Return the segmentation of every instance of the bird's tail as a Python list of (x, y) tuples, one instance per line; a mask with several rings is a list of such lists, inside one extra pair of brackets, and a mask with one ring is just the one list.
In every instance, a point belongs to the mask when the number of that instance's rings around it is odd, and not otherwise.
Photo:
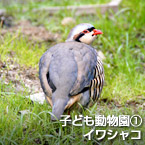
[(67, 94), (64, 92), (62, 93), (57, 90), (55, 90), (57, 91), (53, 93), (52, 98), (53, 105), (52, 110), (52, 112), (54, 116), (51, 116), (51, 120), (53, 120), (60, 119), (62, 114), (63, 114), (65, 107), (66, 106), (69, 99), (68, 94)]

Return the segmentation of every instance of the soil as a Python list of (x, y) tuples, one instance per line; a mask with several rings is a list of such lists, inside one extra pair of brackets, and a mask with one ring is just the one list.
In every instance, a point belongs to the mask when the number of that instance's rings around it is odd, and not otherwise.
[[(21, 66), (15, 62), (11, 59), (8, 59), (6, 64), (4, 61), (3, 63), (0, 59), (0, 83), (8, 85), (6, 84), (12, 83), (15, 89), (15, 92), (25, 92), (26, 88), (31, 95), (31, 93), (35, 93), (42, 92), (42, 91), (39, 80), (38, 75), (38, 71), (34, 68), (29, 67)], [(8, 91), (7, 89), (6, 91)]]
[[(20, 91), (23, 92), (24, 92), (26, 88), (27, 90), (30, 94), (41, 92), (42, 92), (38, 76), (38, 72), (37, 69), (29, 67), (21, 66), (17, 63), (13, 61), (14, 53), (12, 50), (10, 56), (7, 60), (7, 63), (2, 61), (0, 57), (0, 82), (2, 82), (2, 84), (8, 84), (11, 82), (14, 86), (16, 92)], [(48, 31), (42, 26), (33, 26), (28, 20), (22, 21), (20, 21), (16, 24), (15, 25), (12, 21), (13, 18), (11, 16), (7, 16), (4, 14), (2, 15), (0, 15), (1, 27), (0, 31), (0, 35), (3, 36), (8, 33), (19, 33), (19, 31), (31, 41), (33, 42), (37, 42), (38, 43), (51, 41), (52, 42), (57, 41), (57, 40), (59, 37), (60, 39), (59, 34), (53, 34), (53, 33)]]
[[(42, 26), (33, 26), (30, 21), (26, 20), (22, 21), (20, 21), (16, 24), (15, 25), (10, 22), (8, 24), (8, 19), (7, 19), (4, 17), (3, 19), (5, 20), (1, 21), (1, 26), (2, 24), (3, 28), (0, 33), (2, 36), (6, 34), (7, 32), (14, 33), (18, 32), (18, 33), (20, 32), (27, 37), (30, 41), (43, 42), (50, 42), (57, 41), (58, 37), (59, 39), (59, 34), (53, 33), (48, 31)], [(10, 19), (9, 16), (8, 18)]]

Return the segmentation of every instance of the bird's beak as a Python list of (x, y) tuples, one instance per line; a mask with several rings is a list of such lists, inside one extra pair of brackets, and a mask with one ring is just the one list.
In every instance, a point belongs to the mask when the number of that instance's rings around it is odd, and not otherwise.
[(94, 34), (93, 35), (103, 34), (104, 33), (100, 30), (95, 29), (93, 30)]

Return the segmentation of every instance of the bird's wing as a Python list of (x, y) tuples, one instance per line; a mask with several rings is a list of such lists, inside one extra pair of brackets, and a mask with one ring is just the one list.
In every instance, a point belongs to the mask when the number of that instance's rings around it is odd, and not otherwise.
[(85, 49), (85, 48), (79, 50), (79, 52), (75, 52), (74, 55), (75, 59), (77, 63), (78, 71), (77, 80), (76, 80), (74, 85), (70, 92), (70, 96), (73, 96), (78, 94), (82, 92), (84, 91), (82, 90), (90, 89), (90, 97), (94, 100), (99, 97), (100, 94), (103, 87), (104, 77), (104, 72), (103, 65), (100, 59), (97, 54), (96, 50), (91, 47), (89, 49)]
[(51, 105), (52, 103), (51, 101), (50, 103), (51, 99), (50, 101), (48, 99), (52, 97), (52, 91), (56, 90), (55, 89), (54, 85), (53, 84), (49, 79), (49, 68), (50, 64), (53, 54), (57, 51), (58, 47), (58, 45), (56, 45), (52, 47), (47, 50), (42, 56), (39, 62), (39, 77), (41, 85), (42, 88), (46, 96), (46, 98)]
[(72, 96), (76, 95), (83, 91), (84, 89), (89, 88), (90, 84), (92, 79), (94, 79), (94, 75), (95, 69), (97, 58), (97, 54), (95, 50), (91, 47), (87, 45), (82, 45), (82, 48), (74, 49), (74, 58), (76, 62), (77, 66), (77, 78), (71, 90), (69, 95)]
[(47, 79), (47, 75), (49, 70), (49, 66), (52, 54), (50, 51), (46, 51), (41, 58), (39, 64), (39, 76), (41, 85), (43, 90), (47, 97), (51, 97), (52, 95), (52, 90), (49, 84)]

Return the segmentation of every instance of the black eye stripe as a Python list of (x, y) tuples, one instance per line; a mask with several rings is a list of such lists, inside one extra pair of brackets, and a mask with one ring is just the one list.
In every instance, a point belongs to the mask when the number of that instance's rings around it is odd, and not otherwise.
[(80, 38), (84, 35), (86, 35), (84, 33), (80, 33), (80, 34), (75, 40), (79, 42), (80, 42)]
[(96, 28), (92, 27), (87, 29), (90, 33), (93, 29), (94, 29)]

